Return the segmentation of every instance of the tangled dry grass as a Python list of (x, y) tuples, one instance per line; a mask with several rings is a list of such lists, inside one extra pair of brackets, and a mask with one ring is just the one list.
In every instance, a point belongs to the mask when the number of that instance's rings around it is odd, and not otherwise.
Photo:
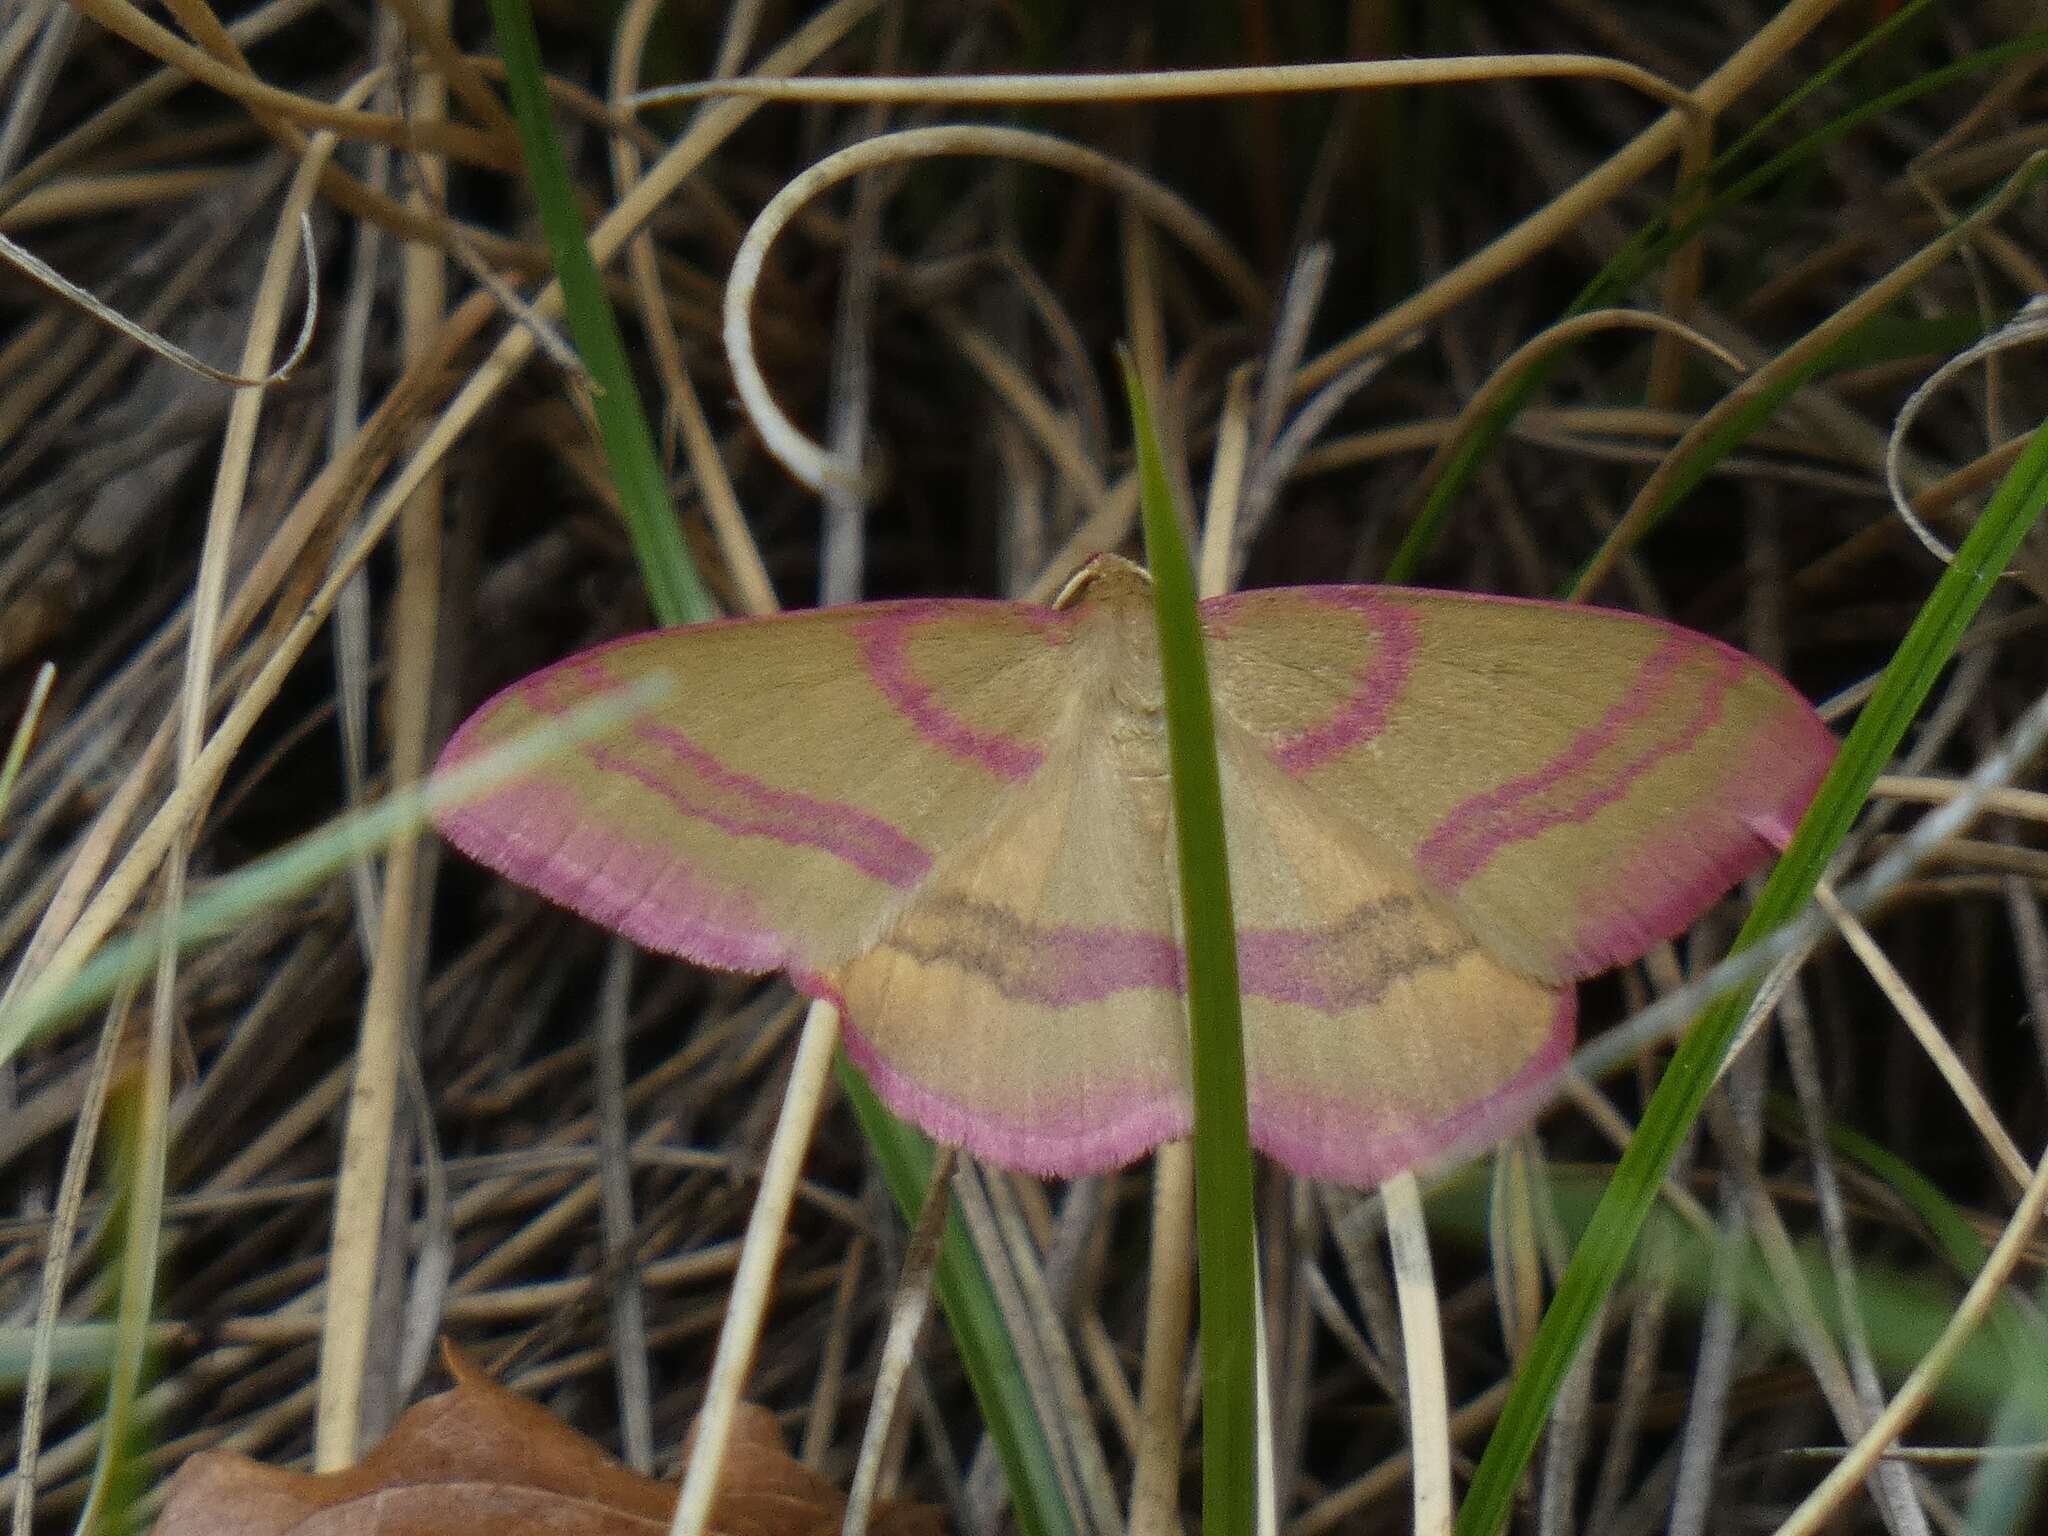
[[(673, 472), (683, 535), (724, 607), (1036, 588), (1133, 535), (1127, 440), (1106, 367), (1121, 338), (1158, 385), (1186, 505), (1202, 505), (1218, 435), (1247, 426), (1236, 579), (1247, 585), (1381, 577), (1490, 378), (1537, 336), (1552, 370), (1470, 475), (1417, 579), (1472, 590), (1551, 595), (1611, 547), (1597, 596), (1725, 635), (1851, 716), (1942, 569), (1887, 500), (1886, 442), (1914, 385), (2042, 292), (2041, 47), (2016, 7), (1923, 8), (1849, 69), (1820, 80), (1891, 8), (1795, 0), (1763, 23), (1747, 7), (1136, 7), (631, 4), (612, 18), (557, 4), (541, 16), (559, 123)], [(483, 14), (284, 0), (240, 11), (22, 0), (0, 15), (0, 231), (149, 331), (238, 374), (262, 376), (290, 349), (300, 305), (298, 212), (311, 215), (319, 320), (304, 362), (267, 390), (225, 389), (16, 274), (0, 279), (0, 719), (16, 719), (45, 660), (56, 679), (0, 828), (0, 949), (17, 995), (26, 979), (417, 776), (461, 712), (526, 669), (649, 621), (574, 361), (537, 295), (548, 271)], [(0, 1443), (37, 1442), (33, 1520), (55, 1528), (81, 1511), (99, 1442), (104, 1331), (152, 1151), (164, 1157), (161, 1263), (136, 1494), (202, 1446), (298, 1459), (372, 1439), (421, 1388), (440, 1332), (643, 1469), (670, 1469), (701, 1392), (800, 1014), (789, 988), (632, 956), (592, 929), (405, 835), (309, 895), (283, 899), (0, 1068), (0, 1383), (23, 1381), (40, 1305), (56, 1309), (54, 1387)], [(2048, 1130), (2048, 801), (2015, 792), (1871, 918), (1872, 943), (1823, 945), (1724, 1083), (1554, 1419), (1520, 1519), (1546, 1533), (1771, 1530), (1871, 1424), (1963, 1294), (1954, 1241), (2004, 1232)], [(1290, 1536), (1408, 1527), (1404, 1365), (1376, 1199), (1265, 1173), (1260, 1190), (1278, 1513)], [(1012, 1326), (1039, 1363), (1079, 1530), (1165, 1529), (1194, 1504), (1193, 1454), (1130, 1508), (1154, 1203), (1147, 1166), (1062, 1186), (969, 1167), (960, 1192), (1011, 1271)], [(1435, 1221), (1456, 1458), (1476, 1457), (1596, 1182), (1656, 1077), (1660, 1045), (1571, 1090), (1533, 1135), (1438, 1193)], [(807, 1161), (748, 1395), (783, 1414), (807, 1463), (843, 1482), (856, 1450), (904, 1230), (844, 1107), (832, 1107)], [(1538, 51), (1603, 55), (1690, 95), (1679, 109), (1634, 77), (1502, 78), (1418, 89), (1046, 104), (716, 102), (629, 111), (640, 82), (754, 72), (816, 76), (1186, 67)], [(967, 121), (1023, 125), (1091, 147), (1183, 201), (1185, 220), (1103, 181), (997, 157), (891, 161), (805, 205), (763, 269), (752, 312), (762, 368), (791, 416), (869, 464), (871, 493), (814, 494), (783, 472), (736, 401), (718, 316), (735, 250), (767, 199), (825, 153), (885, 129)], [(1857, 858), (1879, 855), (1987, 754), (2044, 686), (2039, 544), (1990, 600), (1863, 826)], [(2042, 413), (2036, 367), (2023, 350), (1961, 375), (1929, 399), (1904, 444), (1904, 489), (1935, 534), (1955, 544)], [(1682, 320), (1692, 336), (1620, 322), (1547, 350), (1573, 297), (1668, 211), (1676, 180), (1815, 80), (1740, 169), (1792, 150), (1790, 163), (1608, 299)], [(887, 1475), (979, 1531), (1002, 1520), (1003, 1486), (943, 1330), (933, 1330)], [(1848, 1495), (1838, 1530), (1955, 1531), (2029, 1486), (2037, 1451), (1891, 1462)], [(1725, 949), (1740, 897), (1679, 946), (1586, 991), (1590, 1035)], [(1913, 1433), (1963, 1447), (2044, 1433), (1965, 1369)], [(1640, 522), (1646, 483), (1695, 462), (1740, 369), (1750, 399), (1787, 387), (1661, 518)], [(2030, 1243), (2007, 1298), (2028, 1331), (2041, 1254)], [(389, 1143), (348, 1125), (363, 1093), (389, 1106)], [(350, 572), (355, 529), (389, 506), (392, 531)], [(361, 1301), (352, 1355), (322, 1319)]]

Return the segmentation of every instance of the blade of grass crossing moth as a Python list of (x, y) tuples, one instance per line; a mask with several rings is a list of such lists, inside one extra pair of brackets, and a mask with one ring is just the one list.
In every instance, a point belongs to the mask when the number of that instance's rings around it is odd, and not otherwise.
[[(1071, 1536), (1075, 1529), (1041, 1424), (1036, 1415), (1015, 1350), (977, 1252), (957, 1211), (949, 1211), (941, 1244), (936, 1283), (940, 1303), (1007, 1476), (1015, 1518), (1025, 1536)], [(842, 1049), (834, 1061), (839, 1080), (876, 1155), (882, 1173), (906, 1220), (913, 1220), (930, 1180), (936, 1154), (928, 1139), (889, 1112)]]
[(491, 0), (490, 7), (534, 196), (565, 300), (565, 309), (578, 350), (596, 386), (591, 403), (634, 550), (655, 615), (666, 625), (706, 621), (718, 616), (686, 549), (611, 305), (590, 252), (567, 169), (554, 129), (528, 0)]
[[(1512, 1511), (1514, 1495), (1567, 1372), (1584, 1342), (1596, 1311), (1620, 1273), (1679, 1145), (1696, 1119), (1741, 1024), (1754, 988), (1748, 985), (1725, 995), (1705, 1011), (1683, 1037), (1565, 1272), (1474, 1476), (1457, 1528), (1458, 1536), (1496, 1536)], [(1967, 627), (2048, 500), (2048, 430), (2036, 432), (1918, 614), (1734, 943), (1744, 949), (1799, 913)]]
[[(609, 299), (592, 259), (548, 105), (531, 15), (526, 0), (491, 0), (491, 9), (529, 174), (579, 352), (597, 388), (591, 401), (651, 607), (664, 625), (699, 622), (718, 617), (685, 547)], [(1020, 1523), (1031, 1536), (1060, 1536), (1072, 1528), (1063, 1504), (1046, 1499), (1049, 1448), (1027, 1398), (1013, 1392), (1015, 1355), (972, 1242), (950, 1226), (939, 1260), (938, 1289), (1008, 1475)], [(876, 1101), (860, 1121), (885, 1169), (912, 1147), (929, 1167), (930, 1144)], [(907, 1212), (914, 1213), (924, 1185), (921, 1178), (913, 1187)]]
[(380, 850), (402, 831), (424, 825), (434, 814), (518, 776), (539, 762), (656, 705), (670, 690), (662, 679), (579, 706), (551, 723), (510, 741), (451, 774), (390, 795), (224, 877), (183, 904), (175, 928), (150, 922), (102, 945), (68, 978), (41, 978), (0, 1012), (0, 1067), (44, 1031), (113, 996), (119, 986), (139, 980), (153, 966), (162, 947), (175, 944), (181, 952), (205, 940), (238, 930), (253, 918), (321, 884), (364, 853)]
[(1192, 1036), (1198, 1271), (1203, 1379), (1203, 1523), (1206, 1536), (1252, 1536), (1255, 1515), (1254, 1274), (1252, 1176), (1240, 997), (1212, 704), (1191, 568), (1175, 515), (1144, 385), (1127, 354), (1122, 364), (1137, 445), (1143, 526), (1156, 606), (1182, 895), (1187, 999)]

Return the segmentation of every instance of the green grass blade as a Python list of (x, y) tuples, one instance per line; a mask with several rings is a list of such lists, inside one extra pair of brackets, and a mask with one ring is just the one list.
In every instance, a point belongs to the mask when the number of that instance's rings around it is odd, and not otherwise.
[[(1876, 1366), (1893, 1379), (1910, 1373), (1952, 1320), (1961, 1291), (1954, 1282), (1865, 1260), (1855, 1267), (1856, 1323), (1865, 1334)], [(2016, 1391), (2026, 1402), (2039, 1403), (2048, 1384), (2042, 1365), (2042, 1340), (2021, 1321), (2018, 1310), (2007, 1297), (1989, 1314), (1986, 1330), (1971, 1340), (1938, 1385), (1937, 1400), (1949, 1412), (1976, 1415), (1991, 1411)], [(1677, 1300), (1697, 1313), (1715, 1298), (1716, 1238), (1704, 1235), (1668, 1207), (1658, 1207), (1645, 1222), (1646, 1241), (1653, 1232), (1669, 1257), (1661, 1274)], [(1782, 1336), (1788, 1329), (1779, 1281), (1771, 1263), (1752, 1236), (1739, 1242), (1729, 1295), (1745, 1314)], [(1819, 1317), (1831, 1333), (1840, 1335), (1850, 1324), (1825, 1248), (1815, 1239), (1794, 1244), (1791, 1256)], [(1576, 1169), (1551, 1169), (1551, 1206), (1567, 1240), (1583, 1237), (1609, 1184)], [(1431, 1192), (1428, 1208), (1432, 1230), (1465, 1234), (1474, 1244), (1484, 1240), (1486, 1217), (1483, 1188), (1469, 1180)]]
[(183, 904), (175, 930), (149, 920), (99, 949), (67, 981), (34, 983), (0, 1014), (0, 1067), (41, 1033), (112, 997), (119, 986), (142, 981), (166, 944), (182, 951), (236, 930), (253, 919), (317, 887), (366, 854), (381, 849), (402, 832), (422, 827), (432, 816), (522, 774), (548, 758), (648, 710), (670, 691), (668, 680), (654, 676), (623, 691), (591, 700), (454, 771), (392, 795), (215, 881)]
[(10, 800), (15, 782), (24, 763), (55, 677), (55, 666), (46, 662), (37, 672), (30, 694), (0, 767), (0, 821), (4, 821), (5, 811)]
[[(1731, 209), (1744, 204), (1863, 124), (1920, 97), (2012, 63), (2048, 47), (2048, 32), (2039, 32), (1966, 56), (1842, 112), (1718, 192), (1678, 225), (1661, 218), (1637, 233), (1567, 307), (1560, 320), (1619, 302), (1677, 248)], [(1392, 583), (1412, 581), (1439, 538), (1452, 509), (1514, 422), (1571, 354), (1569, 346), (1538, 358), (1459, 447), (1405, 534), (1382, 579)], [(1864, 55), (1895, 35), (1932, 1), (1915, 0), (1849, 50), (1834, 58), (1780, 101), (1758, 124), (1719, 154), (1698, 180), (1673, 196), (1677, 205), (1700, 183), (1709, 183), (1737, 165), (1769, 129), (1808, 96), (1844, 74)]]
[(1203, 1530), (1207, 1536), (1251, 1536), (1255, 1521), (1254, 1269), (1252, 1179), (1239, 987), (1212, 703), (1191, 567), (1178, 525), (1144, 389), (1128, 357), (1123, 365), (1137, 445), (1145, 538), (1156, 604), (1182, 893), (1194, 1085), (1198, 1273), (1203, 1374)]
[(719, 616), (685, 546), (615, 316), (587, 242), (579, 208), (555, 132), (528, 0), (490, 0), (490, 10), (507, 73), (507, 82), (535, 200), (565, 300), (565, 310), (575, 343), (595, 386), (591, 405), (651, 606), (662, 624), (702, 622)]
[[(1619, 1275), (1678, 1147), (1696, 1119), (1741, 1023), (1754, 987), (1744, 985), (1709, 1007), (1682, 1039), (1560, 1284), (1491, 1437), (1459, 1519), (1457, 1536), (1493, 1536), (1505, 1526), (1515, 1493), (1566, 1373), (1584, 1343), (1595, 1313)], [(2048, 499), (2048, 432), (2036, 432), (1915, 620), (1735, 942), (1743, 949), (1795, 916), (1803, 906), (1965, 630)]]
[[(136, 1240), (136, 1225), (145, 1202), (140, 1190), (146, 1165), (157, 1160), (146, 1127), (145, 1089), (137, 1076), (111, 1086), (106, 1116), (109, 1147), (108, 1167), (114, 1207), (109, 1232), (119, 1233), (109, 1269), (119, 1279), (113, 1321), (108, 1325), (111, 1353), (103, 1406), (96, 1427), (100, 1438), (86, 1497), (74, 1529), (76, 1536), (99, 1536), (136, 1529), (135, 1511), (149, 1480), (148, 1455), (154, 1441), (152, 1416), (143, 1400), (144, 1384), (156, 1374), (149, 1329), (155, 1284), (156, 1242)], [(151, 1221), (161, 1217), (158, 1209), (146, 1213)]]
[[(52, 1379), (80, 1383), (105, 1378), (116, 1351), (112, 1324), (103, 1322), (59, 1323), (53, 1331), (50, 1360)], [(25, 1326), (0, 1327), (0, 1390), (16, 1394), (24, 1389), (31, 1370), (35, 1329)]]
[[(1008, 1478), (1016, 1521), (1024, 1536), (1069, 1536), (1075, 1527), (1011, 1338), (976, 1248), (956, 1208), (948, 1214), (935, 1285), (964, 1366)], [(930, 1181), (935, 1155), (929, 1140), (890, 1113), (842, 1050), (834, 1061), (840, 1082), (874, 1151), (886, 1182), (908, 1221), (914, 1219)]]

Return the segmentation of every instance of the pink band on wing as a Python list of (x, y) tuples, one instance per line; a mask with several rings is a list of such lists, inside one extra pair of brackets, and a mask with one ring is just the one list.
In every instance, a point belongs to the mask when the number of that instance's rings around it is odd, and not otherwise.
[(1370, 661), (1354, 676), (1354, 692), (1329, 719), (1279, 744), (1274, 754), (1281, 767), (1294, 776), (1304, 775), (1383, 731), (1390, 709), (1406, 685), (1417, 644), (1418, 616), (1401, 606), (1380, 600), (1368, 591), (1348, 588), (1309, 589), (1314, 600), (1326, 606), (1346, 609), (1367, 619), (1376, 643)]
[[(1762, 812), (1723, 811), (1724, 837), (1703, 836), (1695, 822), (1677, 822), (1640, 845), (1605, 877), (1610, 889), (1638, 893), (1632, 902), (1612, 908), (1602, 920), (1580, 928), (1572, 937), (1572, 947), (1554, 957), (1559, 974), (1590, 976), (1643, 953), (1653, 944), (1682, 932), (1720, 895), (1767, 864), (1773, 850), (1782, 851), (1833, 758), (1835, 740), (1811, 713), (1787, 696), (1784, 725), (1769, 738), (1782, 744), (1778, 770), (1786, 777), (1781, 804)], [(1739, 793), (1737, 785), (1728, 786), (1731, 800)]]
[[(581, 754), (598, 767), (624, 776), (666, 799), (679, 813), (735, 836), (758, 836), (790, 846), (813, 848), (831, 855), (876, 880), (900, 889), (914, 886), (930, 870), (931, 855), (891, 824), (849, 803), (821, 799), (777, 788), (732, 769), (672, 728), (642, 720), (633, 727), (636, 737), (661, 749), (683, 773), (702, 781), (700, 786), (659, 771), (655, 765), (595, 742), (583, 745)], [(537, 713), (556, 716), (577, 701), (624, 686), (599, 657), (588, 657), (530, 678), (521, 693)]]
[(692, 805), (686, 789), (679, 785), (649, 783), (684, 811), (733, 834), (761, 836), (793, 846), (807, 846), (826, 852), (877, 880), (903, 890), (922, 880), (931, 866), (931, 855), (891, 824), (847, 802), (826, 800), (775, 788), (725, 766), (715, 756), (668, 727), (645, 723), (638, 728), (643, 738), (658, 744), (682, 766), (718, 791), (734, 796), (756, 814), (744, 817), (715, 813), (711, 808)]
[[(950, 964), (969, 971), (1006, 998), (1054, 1009), (1088, 1005), (1131, 991), (1184, 992), (1185, 966), (1182, 947), (1166, 934), (1118, 926), (1038, 925), (1002, 919), (1001, 945), (1013, 961), (997, 971), (957, 951), (920, 949), (913, 936), (899, 932), (890, 942), (923, 963)], [(1347, 939), (1280, 929), (1239, 930), (1240, 990), (1244, 996), (1336, 1015), (1377, 1000), (1393, 983), (1422, 969), (1453, 963), (1472, 948), (1469, 941), (1393, 954), (1383, 971), (1346, 975), (1342, 965)]]
[[(1495, 790), (1472, 796), (1452, 810), (1418, 848), (1417, 865), (1443, 889), (1450, 889), (1481, 871), (1502, 848), (1557, 826), (1583, 820), (1625, 796), (1633, 782), (1663, 760), (1688, 750), (1719, 720), (1723, 699), (1742, 673), (1745, 664), (1736, 653), (1707, 652), (1693, 638), (1675, 633), (1644, 663), (1629, 694), (1542, 768)], [(1682, 729), (1664, 736), (1575, 797), (1557, 804), (1552, 792), (1570, 792), (1573, 776), (1582, 776), (1633, 725), (1651, 715), (1688, 661), (1711, 657), (1717, 667)]]
[[(1037, 770), (1043, 758), (1037, 747), (997, 733), (979, 730), (948, 710), (913, 672), (907, 652), (907, 641), (918, 628), (955, 615), (953, 604), (906, 602), (887, 605), (884, 611), (853, 629), (862, 646), (865, 664), (875, 686), (923, 738), (958, 758), (981, 766), (999, 778), (1015, 782), (1027, 781)], [(1047, 612), (1042, 625), (1048, 629), (1060, 628), (1062, 616)], [(1018, 607), (1012, 613), (1019, 618), (1031, 610)]]

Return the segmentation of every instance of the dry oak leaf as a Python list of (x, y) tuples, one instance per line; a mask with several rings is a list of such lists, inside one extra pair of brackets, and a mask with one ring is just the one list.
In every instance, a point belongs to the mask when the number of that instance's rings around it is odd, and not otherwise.
[[(173, 1478), (154, 1536), (557, 1536), (664, 1536), (675, 1504), (676, 1487), (638, 1475), (539, 1406), (501, 1387), (460, 1350), (444, 1343), (444, 1359), (456, 1386), (405, 1411), (386, 1439), (353, 1468), (319, 1476), (270, 1467), (232, 1452), (209, 1451), (191, 1457)], [(846, 1499), (830, 1482), (790, 1457), (771, 1412), (742, 1404), (709, 1525), (714, 1536), (828, 1536), (840, 1528)], [(944, 1527), (933, 1505), (881, 1504), (869, 1527), (878, 1536), (942, 1536)]]

